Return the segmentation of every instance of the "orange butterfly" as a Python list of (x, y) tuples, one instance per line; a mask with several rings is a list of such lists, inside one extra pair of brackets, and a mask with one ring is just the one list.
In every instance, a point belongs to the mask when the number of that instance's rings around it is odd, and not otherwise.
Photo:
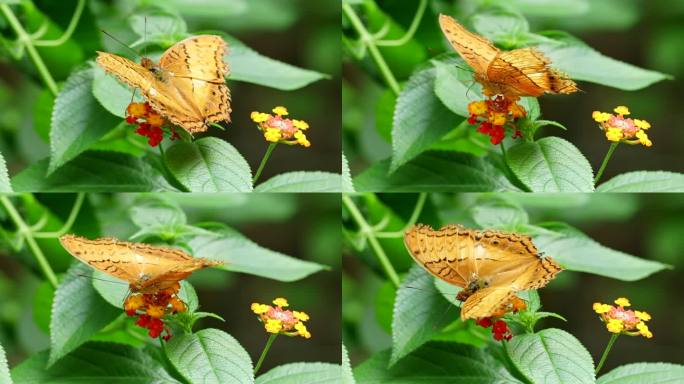
[(501, 51), (485, 38), (469, 31), (451, 17), (441, 14), (439, 20), (442, 31), (452, 46), (459, 54), (475, 71), (474, 77), (476, 81), (483, 85), (485, 96), (493, 96), (499, 94), (506, 96), (526, 96), (537, 97), (546, 93), (559, 94), (569, 94), (579, 90), (574, 82), (558, 71), (549, 67), (551, 61), (541, 52), (533, 48), (523, 48), (510, 51)]
[(132, 87), (138, 88), (154, 110), (163, 115), (174, 124), (179, 126), (191, 133), (207, 131), (209, 124), (224, 121), (230, 121), (231, 103), (229, 90), (225, 83), (228, 67), (223, 60), (226, 44), (221, 37), (212, 35), (199, 35), (180, 41), (163, 53), (157, 66), (149, 58), (143, 58), (140, 65), (118, 55), (98, 51), (97, 63), (107, 72), (112, 73), (120, 80)]
[(140, 243), (125, 242), (114, 238), (102, 238), (91, 240), (70, 234), (60, 237), (61, 245), (74, 257), (98, 270), (123, 280), (128, 281), (130, 289), (133, 293), (152, 293), (175, 286), (179, 281), (184, 279), (197, 270), (222, 264), (223, 263), (202, 258), (195, 258), (179, 250)]
[(540, 254), (528, 236), (489, 230), (471, 230), (459, 225), (447, 225), (436, 231), (426, 225), (418, 224), (405, 233), (404, 239), (407, 249), (416, 262), (433, 275), (453, 285), (463, 288), (457, 295), (457, 299), (464, 302), (461, 307), (461, 319), (490, 317), (496, 314), (505, 313), (507, 308), (516, 297), (515, 292), (543, 287), (563, 269), (550, 258)]

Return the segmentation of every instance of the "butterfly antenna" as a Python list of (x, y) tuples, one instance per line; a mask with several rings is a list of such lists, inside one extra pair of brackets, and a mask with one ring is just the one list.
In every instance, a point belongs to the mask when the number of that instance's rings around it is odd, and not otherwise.
[(91, 275), (81, 274), (75, 274), (77, 275), (75, 276), (92, 278), (92, 279), (106, 282), (118, 284), (126, 284), (126, 285), (128, 284), (120, 281), (116, 281), (98, 278), (95, 277)]
[(104, 30), (101, 30), (102, 34), (103, 33), (114, 41), (125, 47), (130, 51), (136, 55), (136, 56), (140, 57), (140, 54), (129, 46), (118, 39), (109, 33)]
[(144, 47), (144, 57), (147, 57), (147, 46), (146, 42), (147, 26), (147, 18), (145, 15), (144, 20), (144, 33), (143, 37)]

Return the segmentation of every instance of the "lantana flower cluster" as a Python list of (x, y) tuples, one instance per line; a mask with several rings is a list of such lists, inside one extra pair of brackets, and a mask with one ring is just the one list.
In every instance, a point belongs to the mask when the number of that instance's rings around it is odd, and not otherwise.
[(497, 341), (503, 341), (501, 340), (509, 341), (513, 336), (512, 332), (505, 320), (501, 319), (508, 312), (516, 313), (520, 310), (526, 309), (526, 305), (524, 301), (516, 296), (511, 301), (511, 302), (504, 306), (498, 311), (494, 313), (489, 317), (480, 318), (476, 320), (476, 324), (484, 328), (492, 327), (493, 338)]
[(147, 101), (146, 103), (133, 103), (129, 104), (126, 111), (127, 112), (126, 123), (133, 125), (137, 125), (135, 132), (140, 135), (148, 138), (148, 144), (153, 147), (159, 145), (163, 139), (165, 133), (168, 133), (171, 140), (176, 140), (180, 137), (175, 129), (172, 125), (166, 124), (166, 120), (158, 113), (154, 111)]
[(262, 132), (266, 141), (273, 143), (282, 143), (290, 145), (300, 145), (304, 147), (310, 147), (311, 145), (304, 132), (309, 128), (309, 124), (302, 120), (285, 118), (289, 113), (285, 107), (278, 106), (272, 109), (273, 114), (258, 112), (252, 112), (250, 118), (257, 123), (259, 128)]
[(631, 304), (627, 298), (621, 297), (614, 301), (616, 306), (597, 302), (593, 304), (593, 310), (600, 315), (600, 319), (604, 322), (608, 331), (617, 334), (625, 334), (631, 336), (641, 336), (652, 339), (653, 335), (646, 324), (651, 318), (650, 314), (644, 311), (633, 310), (624, 308), (631, 306)]
[(255, 303), (251, 304), (251, 309), (259, 318), (264, 325), (266, 332), (273, 334), (283, 334), (289, 336), (300, 336), (307, 339), (311, 337), (310, 333), (307, 329), (304, 323), (309, 320), (309, 316), (305, 312), (283, 309), (289, 306), (288, 301), (284, 298), (277, 298), (272, 302), (274, 306), (265, 304)]
[(177, 295), (180, 289), (180, 284), (178, 282), (173, 286), (154, 293), (135, 293), (130, 295), (124, 302), (124, 309), (127, 315), (132, 317), (137, 316), (138, 318), (135, 324), (149, 330), (148, 335), (152, 338), (156, 338), (163, 334), (162, 338), (165, 340), (171, 339), (172, 335), (169, 328), (164, 321), (165, 316), (187, 311), (187, 306)]
[(471, 102), (468, 106), (468, 111), (470, 115), (467, 121), (472, 125), (478, 125), (477, 131), (490, 136), (490, 142), (495, 145), (501, 143), (505, 137), (507, 128), (513, 132), (512, 138), (514, 139), (521, 136), (521, 131), (514, 125), (518, 119), (526, 116), (526, 112), (523, 106), (517, 103), (520, 98), (512, 98), (502, 95), (498, 95), (484, 100)]
[(619, 106), (614, 109), (615, 114), (597, 111), (592, 112), (592, 118), (599, 123), (601, 128), (605, 133), (607, 140), (614, 142), (621, 142), (634, 145), (641, 144), (647, 147), (653, 146), (646, 132), (652, 125), (646, 120), (628, 118), (624, 117), (631, 114), (629, 110), (626, 106)]

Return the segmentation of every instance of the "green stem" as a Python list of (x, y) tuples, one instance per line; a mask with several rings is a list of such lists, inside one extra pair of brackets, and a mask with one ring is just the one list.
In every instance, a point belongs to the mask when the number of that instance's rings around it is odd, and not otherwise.
[(63, 226), (59, 230), (50, 232), (37, 232), (33, 233), (33, 237), (38, 238), (56, 238), (61, 236), (65, 234), (73, 225), (80, 211), (82, 205), (85, 198), (85, 194), (81, 192), (77, 194), (76, 199), (73, 205), (69, 215)]
[(412, 227), (416, 222), (424, 206), (428, 194), (424, 192), (419, 194), (418, 198), (415, 205), (411, 216), (406, 224), (402, 229), (398, 231), (388, 232), (376, 232), (375, 236), (379, 238), (395, 238), (404, 236), (404, 233)]
[(9, 5), (4, 3), (0, 5), (0, 9), (17, 36), (19, 41), (25, 46), (30, 57), (43, 80), (53, 95), (56, 96), (59, 92), (58, 86), (52, 76), (34, 45), (28, 33), (24, 29), (14, 14)]
[(603, 160), (603, 161), (598, 171), (594, 180), (594, 185), (596, 185), (600, 179), (608, 163), (619, 143), (620, 142), (613, 142), (609, 148), (607, 153)]
[(617, 338), (620, 334), (619, 333), (616, 333), (612, 334), (610, 339), (595, 370), (595, 374), (597, 375), (603, 366), (606, 359), (611, 349)]
[(359, 227), (361, 232), (366, 236), (370, 245), (392, 283), (398, 288), (400, 285), (400, 280), (398, 275), (391, 263), (384, 250), (377, 239), (373, 230), (356, 206), (351, 198), (347, 195), (343, 193), (342, 200), (344, 205), (348, 210), (356, 222)]
[(263, 362), (273, 343), (278, 335), (279, 334), (271, 334), (268, 340), (254, 369), (255, 376), (261, 367)]
[(376, 41), (375, 44), (379, 46), (399, 46), (403, 45), (409, 41), (413, 36), (417, 30), (421, 20), (427, 7), (428, 1), (426, 0), (421, 0), (413, 20), (409, 28), (405, 34), (401, 38), (393, 40), (384, 40)]
[(85, 0), (78, 0), (78, 2), (68, 26), (64, 33), (59, 38), (52, 40), (37, 40), (32, 43), (36, 46), (58, 46), (64, 44), (71, 36), (75, 30), (77, 26), (85, 6)]
[(266, 164), (270, 158), (272, 153), (276, 147), (278, 143), (277, 142), (275, 143), (270, 143), (264, 156), (262, 159), (260, 164), (253, 178), (253, 184), (256, 184), (257, 180), (259, 179)]
[(30, 228), (20, 215), (10, 200), (6, 195), (0, 195), (0, 202), (4, 207), (13, 222), (17, 228), (18, 232), (22, 235), (30, 249), (34, 255), (40, 267), (48, 280), (53, 287), (57, 289), (58, 283), (58, 279), (46, 258), (42, 250), (37, 243), (31, 232)]
[(401, 90), (399, 84), (390, 69), (387, 63), (378, 48), (373, 37), (365, 27), (360, 19), (351, 6), (345, 2), (342, 2), (342, 8), (344, 13), (349, 19), (352, 25), (359, 35), (362, 41), (368, 48), (370, 55), (371, 55), (388, 85), (395, 95), (399, 95)]

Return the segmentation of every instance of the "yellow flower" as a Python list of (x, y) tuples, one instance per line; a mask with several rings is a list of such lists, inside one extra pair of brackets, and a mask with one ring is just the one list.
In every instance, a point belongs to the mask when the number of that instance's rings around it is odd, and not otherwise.
[(651, 319), (651, 315), (648, 313), (644, 311), (638, 311), (634, 310), (635, 314), (640, 320), (644, 321), (648, 321)]
[(652, 143), (648, 137), (648, 135), (642, 130), (641, 130), (636, 133), (637, 140), (638, 139), (641, 144), (647, 147), (651, 147), (652, 145)]
[(147, 117), (147, 121), (150, 125), (158, 127), (164, 124), (164, 118), (160, 115), (156, 113), (152, 113)]
[(616, 304), (622, 307), (627, 307), (631, 305), (628, 299), (623, 297), (620, 297), (614, 301), (615, 303)]
[(282, 308), (283, 307), (285, 307), (290, 306), (285, 298), (277, 298), (273, 300), (273, 304)]
[(268, 312), (269, 308), (270, 308), (268, 305), (256, 303), (252, 303), (251, 308), (252, 311), (256, 314), (262, 314)]
[(309, 147), (311, 145), (307, 138), (306, 137), (301, 131), (297, 131), (294, 136), (297, 141), (297, 143), (305, 147)]
[(257, 123), (261, 123), (266, 121), (271, 117), (270, 115), (266, 113), (256, 112), (252, 112), (250, 116), (253, 121)]
[(513, 118), (517, 118), (524, 117), (526, 114), (525, 108), (516, 103), (512, 103), (508, 108)]
[(280, 320), (274, 319), (268, 319), (265, 325), (265, 328), (268, 333), (273, 333), (275, 334), (280, 332), (282, 328), (282, 323)]
[(607, 304), (598, 303), (594, 303), (593, 306), (594, 311), (599, 314), (607, 313), (611, 308), (611, 306)]
[(295, 324), (295, 328), (298, 332), (299, 335), (307, 339), (311, 338), (311, 335), (304, 324), (301, 322), (299, 322)]
[(653, 336), (648, 327), (645, 323), (641, 322), (639, 322), (636, 326), (639, 332), (639, 334), (647, 338), (652, 338)]
[(287, 109), (285, 107), (281, 106), (275, 106), (277, 107), (273, 108), (272, 112), (280, 116), (285, 116), (289, 114)]
[(630, 113), (629, 109), (625, 106), (619, 106), (614, 109), (614, 112), (620, 115), (629, 115)]
[(493, 112), (495, 113), (490, 113), (489, 118), (489, 122), (494, 125), (498, 125), (500, 126), (505, 124), (507, 119), (506, 114), (497, 112)]
[(623, 137), (623, 131), (619, 128), (608, 128), (605, 132), (606, 138), (610, 141), (616, 142), (620, 141)]
[(308, 321), (309, 319), (309, 315), (304, 312), (294, 311), (293, 312), (294, 317), (301, 321)]
[(264, 137), (267, 141), (272, 142), (278, 142), (282, 137), (281, 132), (279, 129), (275, 128), (268, 128), (264, 133)]
[(601, 123), (606, 122), (610, 119), (611, 115), (611, 114), (603, 112), (598, 111), (594, 111), (592, 114), (592, 118), (597, 122)]
[(165, 312), (163, 307), (154, 305), (149, 305), (146, 312), (150, 317), (157, 318), (161, 318), (164, 314)]
[(307, 122), (300, 120), (293, 119), (292, 122), (294, 126), (295, 127), (301, 130), (305, 130), (309, 128), (309, 124)]
[(173, 297), (170, 302), (172, 309), (174, 313), (184, 312), (188, 309), (184, 302), (176, 297)]
[(144, 117), (147, 113), (147, 108), (145, 104), (146, 103), (132, 103), (128, 105), (127, 110), (129, 116), (132, 116), (137, 118)]
[(475, 101), (468, 104), (468, 110), (471, 115), (482, 115), (486, 113), (488, 109), (485, 101)]
[(144, 300), (142, 295), (139, 295), (135, 294), (137, 295), (132, 295), (127, 298), (124, 303), (124, 310), (128, 312), (131, 311), (135, 311), (140, 308), (144, 306)]
[(651, 126), (651, 125), (648, 121), (639, 119), (634, 119), (633, 121), (634, 123), (637, 127), (642, 129), (645, 130), (649, 129)]
[(623, 330), (624, 326), (623, 321), (618, 319), (609, 319), (607, 324), (606, 325), (608, 331), (612, 333), (619, 333)]

